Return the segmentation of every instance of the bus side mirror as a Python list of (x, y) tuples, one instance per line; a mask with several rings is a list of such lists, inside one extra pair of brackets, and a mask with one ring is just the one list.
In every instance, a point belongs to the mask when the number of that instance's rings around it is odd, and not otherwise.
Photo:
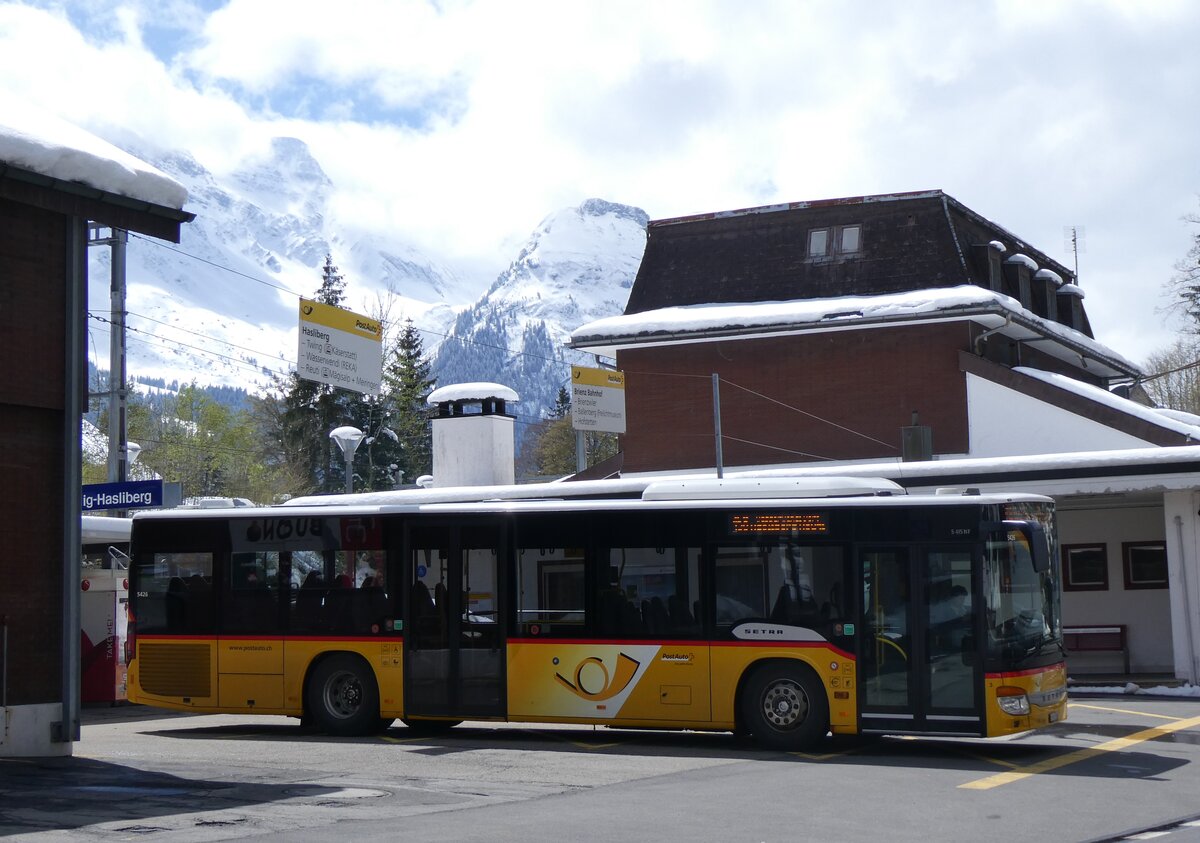
[(1033, 567), (1035, 572), (1044, 573), (1050, 570), (1049, 552), (1044, 527), (1038, 522), (1027, 522), (1022, 529), (1027, 532), (1030, 542)]
[(1044, 573), (1050, 570), (1049, 550), (1044, 527), (1040, 523), (1033, 521), (1004, 521), (1002, 522), (983, 522), (980, 526), (981, 533), (1005, 532), (1011, 530), (1018, 530), (1023, 533), (1029, 543), (1032, 565), (1036, 573)]

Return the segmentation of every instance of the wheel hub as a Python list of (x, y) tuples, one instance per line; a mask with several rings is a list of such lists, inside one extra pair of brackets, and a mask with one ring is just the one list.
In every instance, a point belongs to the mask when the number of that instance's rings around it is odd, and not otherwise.
[(807, 699), (799, 686), (789, 681), (780, 681), (767, 688), (763, 698), (763, 709), (766, 720), (774, 727), (781, 730), (793, 729), (805, 721), (808, 709)]

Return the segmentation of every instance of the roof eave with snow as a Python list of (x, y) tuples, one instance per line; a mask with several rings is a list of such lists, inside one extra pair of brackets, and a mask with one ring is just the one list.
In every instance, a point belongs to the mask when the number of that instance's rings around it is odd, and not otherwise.
[(1015, 341), (1043, 343), (1038, 350), (1076, 363), (1085, 359), (1097, 374), (1110, 379), (1139, 377), (1143, 372), (1137, 365), (1079, 331), (1039, 317), (1008, 296), (970, 285), (875, 296), (674, 307), (600, 320), (577, 328), (566, 345), (574, 349), (615, 358), (618, 350), (726, 339), (739, 339), (964, 320), (974, 321)]
[[(123, 210), (142, 217), (146, 222), (137, 224), (124, 217), (118, 218), (93, 212), (88, 208), (80, 208), (79, 215), (174, 242), (179, 242), (178, 226), (194, 220), (195, 214), (176, 208), (104, 190), (81, 182), (65, 180), (0, 161), (0, 185), (7, 180), (30, 185), (112, 208), (118, 211)], [(0, 195), (20, 201), (25, 199), (18, 189), (2, 188)]]

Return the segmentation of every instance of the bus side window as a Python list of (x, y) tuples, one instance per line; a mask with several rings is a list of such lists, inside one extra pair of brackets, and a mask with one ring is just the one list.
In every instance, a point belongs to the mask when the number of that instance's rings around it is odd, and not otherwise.
[(518, 626), (522, 634), (582, 636), (585, 630), (585, 568), (582, 548), (518, 548), (517, 580), (518, 584)]

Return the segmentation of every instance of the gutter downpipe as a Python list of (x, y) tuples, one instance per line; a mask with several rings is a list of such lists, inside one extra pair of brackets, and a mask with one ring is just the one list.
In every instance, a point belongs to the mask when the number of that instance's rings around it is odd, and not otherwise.
[(1183, 541), (1184, 537), (1183, 522), (1181, 515), (1175, 515), (1174, 519), (1177, 530), (1180, 558), (1180, 585), (1183, 596), (1183, 606), (1186, 636), (1188, 644), (1188, 681), (1194, 685), (1198, 684), (1198, 675), (1195, 644), (1192, 621), (1192, 597), (1188, 587), (1186, 560)]
[(987, 330), (980, 334), (974, 341), (974, 351), (976, 355), (982, 357), (982, 352), (981, 347), (983, 342), (992, 335), (1004, 330), (1010, 326), (1011, 322), (1011, 314), (1006, 314), (1004, 324), (995, 328)]

